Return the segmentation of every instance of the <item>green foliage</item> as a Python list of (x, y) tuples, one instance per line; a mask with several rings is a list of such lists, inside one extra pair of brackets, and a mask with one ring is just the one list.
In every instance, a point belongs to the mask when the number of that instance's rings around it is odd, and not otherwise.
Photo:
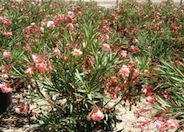
[(183, 17), (181, 11), (182, 11), (181, 7), (175, 6), (170, 0), (165, 2), (161, 4), (145, 3), (144, 4), (133, 2), (126, 1), (126, 2), (121, 3), (120, 8), (120, 12), (119, 10), (118, 15), (117, 24), (118, 24), (120, 28), (119, 30), (128, 41), (130, 41), (134, 38), (137, 38), (138, 42), (136, 45), (142, 50), (141, 54), (145, 55), (152, 58), (152, 59), (157, 60), (161, 58), (167, 58), (168, 55), (172, 54), (172, 48), (181, 47), (179, 48), (183, 47), (183, 42), (181, 41), (183, 37), (182, 35), (183, 30), (182, 32), (183, 27), (182, 25)]
[[(184, 91), (184, 83), (183, 79), (184, 75), (184, 66), (182, 62), (181, 65), (177, 65), (175, 62), (174, 64), (170, 62), (170, 63), (163, 61), (162, 60), (162, 64), (157, 70), (157, 71), (159, 78), (159, 83), (158, 81), (159, 87), (155, 90), (158, 90), (159, 91), (158, 95), (159, 104), (162, 105), (166, 106), (166, 108), (170, 111), (165, 115), (174, 116), (179, 119), (183, 119), (184, 109), (184, 99), (183, 95)], [(165, 91), (169, 92), (168, 93), (164, 95), (164, 92), (163, 94), (159, 94), (160, 93)], [(164, 97), (165, 95), (165, 99)]]
[[(115, 107), (124, 100), (129, 101), (131, 106), (142, 97), (143, 86), (150, 88), (154, 87), (151, 96), (154, 96), (154, 107), (162, 112), (161, 117), (171, 117), (179, 120), (183, 120), (184, 95), (184, 83), (183, 79), (184, 75), (183, 54), (184, 8), (176, 6), (170, 1), (166, 1), (159, 5), (155, 5), (149, 1), (145, 3), (138, 3), (133, 0), (129, 1), (123, 1), (118, 8), (112, 8), (108, 9), (100, 7), (94, 2), (85, 2), (81, 1), (75, 2), (53, 1), (39, 2), (26, 0), (19, 2), (7, 0), (0, 7), (4, 7), (0, 11), (0, 41), (0, 55), (1, 81), (8, 83), (13, 86), (11, 81), (21, 80), (35, 87), (29, 91), (33, 101), (37, 98), (41, 98), (47, 102), (48, 106), (47, 110), (42, 110), (40, 107), (41, 113), (35, 113), (40, 127), (38, 131), (81, 132), (112, 131), (117, 123)], [(101, 118), (96, 120), (91, 116), (95, 113), (101, 114)], [(120, 99), (112, 106), (107, 106), (112, 99)], [(167, 59), (176, 60), (175, 64)], [(167, 110), (163, 112), (163, 104)]]

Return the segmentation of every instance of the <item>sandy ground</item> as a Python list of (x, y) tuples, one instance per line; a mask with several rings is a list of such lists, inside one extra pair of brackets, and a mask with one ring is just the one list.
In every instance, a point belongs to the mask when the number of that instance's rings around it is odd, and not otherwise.
[[(139, 108), (149, 109), (149, 110), (146, 114), (145, 112), (145, 116), (151, 117), (151, 115), (153, 115), (156, 111), (148, 105), (146, 101), (142, 98), (140, 102), (137, 103), (137, 106), (132, 106), (131, 110), (131, 112), (129, 108), (129, 104), (128, 102), (126, 106), (121, 105), (117, 105), (116, 108), (117, 119), (121, 120), (121, 122), (117, 124), (116, 128), (114, 132), (141, 132), (141, 130), (142, 129), (138, 128), (138, 124), (136, 124), (140, 121), (145, 121), (145, 118), (140, 117), (138, 118), (135, 113), (136, 111), (140, 110)], [(155, 127), (155, 123), (154, 125), (153, 123), (149, 125), (149, 130), (145, 130), (144, 132), (155, 132), (157, 131)], [(113, 103), (112, 101), (110, 105), (113, 105)]]
[[(137, 127), (137, 122), (140, 121), (145, 121), (145, 118), (137, 118), (135, 114), (133, 113), (135, 112), (139, 109), (137, 108), (140, 107), (145, 109), (149, 109), (149, 111), (146, 115), (150, 116), (155, 113), (155, 110), (150, 107), (151, 106), (147, 104), (143, 98), (140, 100), (142, 101), (137, 103), (137, 106), (132, 106), (132, 110), (130, 112), (129, 107), (129, 106), (128, 102), (126, 106), (121, 105), (121, 104), (116, 106), (115, 108), (117, 116), (117, 119), (121, 120), (121, 122), (117, 123), (116, 130), (115, 128), (114, 132), (141, 132), (141, 129)], [(8, 129), (4, 128), (0, 128), (0, 132), (32, 132), (30, 131), (29, 130), (29, 126), (25, 126), (21, 128), (15, 128), (11, 127)], [(155, 129), (155, 124), (151, 124), (150, 126), (150, 130), (144, 131), (145, 132), (157, 132), (156, 127)], [(115, 101), (111, 101), (108, 105), (110, 107), (112, 107), (116, 101), (119, 101), (117, 100), (113, 100)], [(43, 105), (47, 103), (46, 102), (42, 100), (37, 101), (41, 103), (38, 103)], [(34, 109), (35, 107), (36, 106), (31, 106), (31, 109)]]

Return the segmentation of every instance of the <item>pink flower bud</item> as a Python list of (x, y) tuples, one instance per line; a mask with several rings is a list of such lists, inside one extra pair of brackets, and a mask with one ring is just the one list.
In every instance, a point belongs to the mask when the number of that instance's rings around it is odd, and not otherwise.
[(111, 49), (109, 44), (103, 44), (102, 46), (102, 50), (106, 51), (110, 51)]
[(134, 37), (132, 40), (133, 45), (134, 44), (138, 42), (138, 40)]
[(151, 104), (154, 104), (155, 102), (155, 97), (153, 96), (147, 96), (146, 99), (147, 102)]
[(75, 28), (73, 24), (72, 23), (68, 23), (70, 24), (66, 24), (68, 25), (66, 26), (69, 30), (73, 30)]
[(54, 52), (55, 56), (59, 56), (60, 54), (60, 50), (57, 48), (55, 48), (53, 52)]
[(139, 72), (136, 68), (133, 73), (133, 77), (138, 77), (139, 76)]

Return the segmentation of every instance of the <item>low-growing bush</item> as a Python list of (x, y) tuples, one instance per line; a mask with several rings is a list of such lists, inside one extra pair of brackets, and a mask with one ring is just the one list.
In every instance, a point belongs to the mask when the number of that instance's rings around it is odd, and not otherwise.
[[(138, 3), (134, 1), (122, 1), (117, 8), (113, 8), (107, 9), (99, 6), (94, 2), (80, 2), (49, 1), (41, 2), (24, 0), (20, 2), (9, 0), (0, 4), (0, 35), (1, 41), (0, 46), (1, 80), (0, 87), (2, 92), (14, 92), (22, 86), (28, 88), (27, 99), (37, 103), (39, 109), (35, 114), (36, 119), (39, 126), (38, 131), (95, 131), (113, 131), (117, 123), (115, 107), (125, 101), (129, 101), (130, 106), (135, 105), (140, 99), (145, 97), (146, 101), (151, 105), (160, 110), (150, 121), (155, 122), (157, 128), (161, 131), (175, 128), (179, 130), (183, 127), (183, 68), (182, 54), (183, 48), (183, 7), (174, 5), (171, 1), (167, 1), (159, 5), (155, 5), (151, 2), (145, 3)], [(18, 113), (25, 113), (29, 112), (29, 105), (20, 104), (20, 107), (14, 110)], [(43, 99), (49, 107), (42, 109), (37, 99)], [(161, 60), (169, 61), (169, 58), (174, 61), (177, 57), (177, 65), (161, 62)], [(116, 100), (113, 105), (108, 105), (112, 100)]]

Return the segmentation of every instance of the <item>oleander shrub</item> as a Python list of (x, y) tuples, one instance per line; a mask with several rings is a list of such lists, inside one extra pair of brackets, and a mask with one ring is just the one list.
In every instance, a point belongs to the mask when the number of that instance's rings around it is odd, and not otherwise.
[[(148, 104), (159, 111), (150, 119), (146, 123), (147, 127), (153, 121), (160, 132), (170, 129), (183, 130), (183, 59), (183, 6), (176, 6), (169, 0), (158, 5), (149, 2), (143, 3), (138, 3), (134, 1), (122, 1), (117, 8), (104, 8), (99, 6), (94, 2), (69, 2), (49, 0), (44, 2), (24, 0), (20, 2), (13, 0), (8, 0), (0, 3), (0, 52), (1, 82), (0, 88), (9, 91), (15, 91), (20, 85), (28, 89), (26, 97), (30, 104), (35, 101), (39, 110), (34, 113), (38, 127), (35, 131), (84, 131), (113, 131), (118, 121), (116, 118), (116, 106), (120, 105), (124, 102), (129, 102), (130, 106), (135, 105), (141, 98), (145, 98)], [(29, 105), (20, 102), (20, 106), (14, 110), (20, 114), (31, 112)], [(39, 98), (46, 102), (47, 108), (44, 110), (39, 102)], [(112, 106), (108, 103), (113, 101), (116, 101)], [(171, 63), (173, 60), (177, 60), (175, 64)], [(22, 90), (19, 94), (25, 94)]]

